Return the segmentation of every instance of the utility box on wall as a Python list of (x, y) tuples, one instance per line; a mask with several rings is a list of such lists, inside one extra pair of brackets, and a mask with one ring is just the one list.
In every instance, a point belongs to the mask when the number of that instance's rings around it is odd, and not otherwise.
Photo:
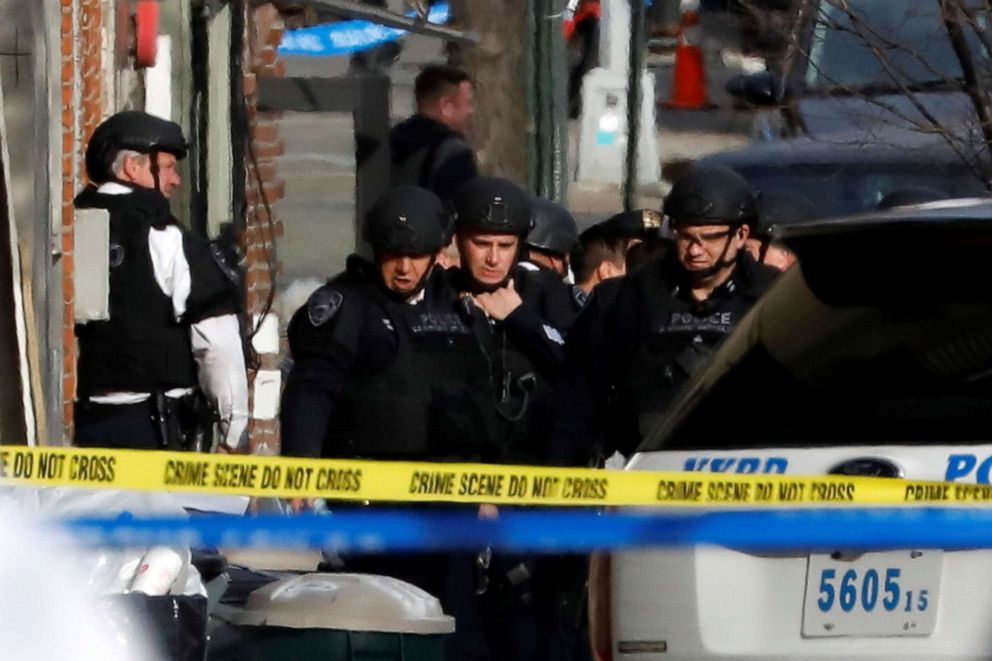
[(75, 293), (75, 323), (82, 323), (109, 319), (109, 271), (112, 259), (124, 259), (120, 246), (111, 246), (109, 240), (109, 213), (103, 209), (80, 209), (75, 211), (73, 284)]

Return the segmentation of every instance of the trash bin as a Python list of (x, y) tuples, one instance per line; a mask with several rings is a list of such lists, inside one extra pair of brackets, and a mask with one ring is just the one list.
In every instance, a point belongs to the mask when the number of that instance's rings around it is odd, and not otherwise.
[(444, 614), (437, 599), (413, 585), (386, 576), (340, 573), (325, 573), (296, 576), (271, 583), (253, 592), (248, 598), (243, 609), (231, 616), (231, 622), (239, 627), (258, 661), (281, 661), (288, 658), (297, 661), (439, 661), (443, 659), (443, 636), (455, 630), (454, 618)]

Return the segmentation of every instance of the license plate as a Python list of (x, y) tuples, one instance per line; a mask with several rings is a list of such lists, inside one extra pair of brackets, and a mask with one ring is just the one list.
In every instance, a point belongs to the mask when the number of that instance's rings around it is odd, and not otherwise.
[(931, 634), (935, 625), (942, 568), (942, 552), (929, 550), (867, 553), (847, 559), (830, 555), (811, 555), (809, 559), (803, 618), (802, 635), (809, 638), (844, 636), (875, 637), (906, 636), (925, 636)]

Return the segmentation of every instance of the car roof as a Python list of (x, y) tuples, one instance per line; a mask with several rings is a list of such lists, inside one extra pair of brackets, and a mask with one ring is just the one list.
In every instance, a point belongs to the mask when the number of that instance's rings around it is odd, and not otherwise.
[(832, 235), (851, 235), (887, 227), (893, 230), (898, 227), (920, 224), (931, 226), (942, 223), (952, 225), (957, 230), (969, 228), (984, 232), (992, 230), (992, 198), (981, 198), (977, 197), (943, 200), (897, 207), (886, 210), (841, 217), (815, 220), (800, 224), (780, 225), (772, 229), (773, 236), (788, 243), (798, 245), (813, 237)]
[(703, 157), (700, 161), (706, 163), (716, 163), (736, 169), (764, 166), (773, 166), (777, 168), (800, 165), (892, 164), (897, 165), (960, 164), (963, 169), (968, 166), (962, 158), (962, 152), (967, 156), (973, 153), (967, 146), (957, 143), (952, 147), (944, 138), (880, 129), (870, 142), (857, 141), (851, 142), (832, 139), (817, 139), (802, 137), (764, 142), (754, 142), (740, 149), (721, 152)]

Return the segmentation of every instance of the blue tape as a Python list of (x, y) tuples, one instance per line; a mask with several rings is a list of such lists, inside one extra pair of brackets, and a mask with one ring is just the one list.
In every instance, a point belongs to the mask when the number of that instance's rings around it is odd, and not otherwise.
[(62, 523), (85, 544), (112, 546), (146, 546), (162, 544), (223, 547), (318, 548), (357, 552), (462, 550), (489, 547), (508, 550), (546, 552), (644, 548), (698, 545), (718, 545), (746, 551), (784, 551), (879, 550), (909, 548), (938, 548), (948, 550), (992, 548), (992, 509), (852, 509), (848, 510), (738, 511), (680, 514), (574, 511), (502, 511), (498, 519), (480, 521), (473, 511), (401, 510), (350, 511), (326, 515), (274, 516), (195, 516), (190, 519), (121, 517), (113, 519), (92, 518), (67, 520)]
[[(362, 51), (387, 42), (396, 40), (406, 34), (405, 30), (385, 26), (362, 20), (349, 20), (286, 31), (278, 49), (279, 55), (320, 56), (344, 55)], [(447, 3), (439, 3), (430, 8), (427, 21), (434, 24), (445, 24), (449, 20), (450, 12)], [(407, 14), (412, 17), (412, 13)]]

